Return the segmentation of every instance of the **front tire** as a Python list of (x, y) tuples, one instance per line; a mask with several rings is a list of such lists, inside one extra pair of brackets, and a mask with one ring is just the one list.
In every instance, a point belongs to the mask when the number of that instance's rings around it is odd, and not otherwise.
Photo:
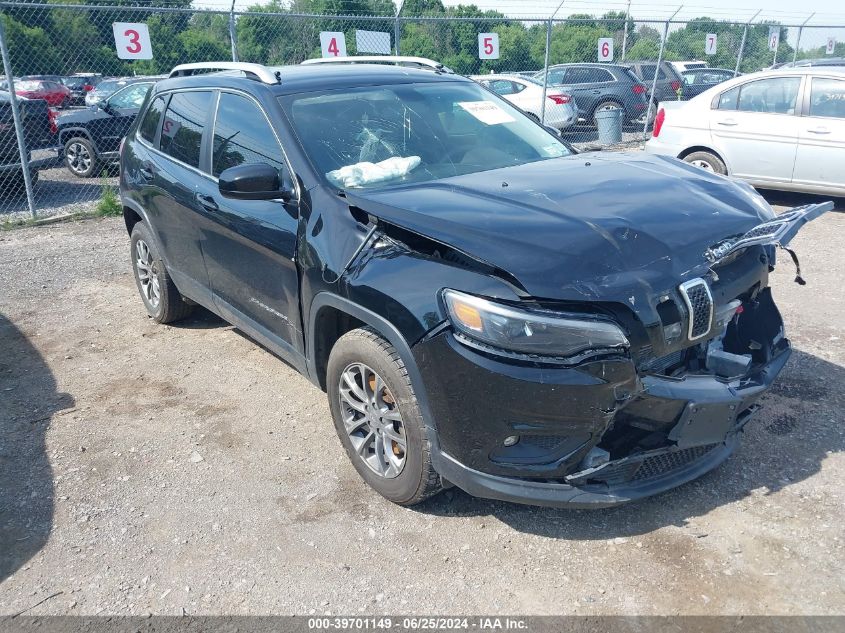
[(89, 140), (83, 137), (74, 137), (67, 141), (64, 146), (64, 154), (66, 166), (71, 173), (78, 177), (87, 178), (95, 175), (99, 161), (93, 145)]
[(329, 402), (336, 431), (351, 461), (361, 477), (382, 496), (395, 503), (408, 506), (419, 503), (441, 491), (440, 478), (431, 465), (430, 447), (419, 406), (405, 366), (395, 349), (370, 327), (349, 331), (337, 341), (330, 354), (326, 376)]
[(185, 301), (174, 285), (148, 228), (141, 221), (132, 228), (130, 244), (131, 260), (135, 281), (148, 315), (158, 323), (168, 323), (182, 319), (191, 314), (192, 306)]
[(682, 159), (688, 163), (708, 171), (722, 175), (727, 175), (728, 173), (725, 163), (719, 157), (712, 153), (704, 151), (697, 151), (686, 156)]

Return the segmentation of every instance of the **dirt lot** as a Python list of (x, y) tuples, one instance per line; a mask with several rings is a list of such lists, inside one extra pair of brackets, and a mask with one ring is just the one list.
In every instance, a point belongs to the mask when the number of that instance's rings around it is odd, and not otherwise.
[(533, 508), (475, 499), (454, 490), (412, 510), (390, 505), (363, 485), (342, 452), (331, 423), (325, 396), (274, 357), (207, 312), (175, 327), (158, 326), (146, 318), (129, 272), (127, 238), (119, 218), (0, 232), (0, 614), (16, 613), (39, 603), (29, 614), (503, 613), (662, 614), (845, 614), (845, 424), (845, 290), (842, 285), (845, 214), (838, 212), (809, 225), (795, 242), (808, 286), (793, 284), (794, 267), (785, 259), (772, 279), (796, 352), (758, 419), (749, 426), (740, 451), (717, 471), (659, 498), (611, 510), (585, 512)]

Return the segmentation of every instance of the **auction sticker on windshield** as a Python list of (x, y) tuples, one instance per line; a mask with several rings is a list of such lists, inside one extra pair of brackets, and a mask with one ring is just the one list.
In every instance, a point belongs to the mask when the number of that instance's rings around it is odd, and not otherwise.
[(515, 122), (515, 119), (495, 103), (488, 101), (474, 101), (470, 102), (458, 102), (458, 105), (478, 120), (488, 125), (492, 125)]

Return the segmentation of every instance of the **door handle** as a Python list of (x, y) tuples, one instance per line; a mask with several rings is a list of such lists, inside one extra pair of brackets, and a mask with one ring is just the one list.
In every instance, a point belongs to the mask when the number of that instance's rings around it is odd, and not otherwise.
[(139, 172), (144, 179), (149, 180), (154, 177), (155, 173), (152, 163), (148, 162), (142, 162), (139, 168)]
[(828, 129), (824, 127), (819, 127), (812, 129), (808, 129), (807, 131), (814, 134), (828, 134), (830, 133), (829, 129)]
[(214, 212), (220, 210), (218, 205), (212, 196), (197, 193), (195, 196), (196, 199), (202, 207), (209, 211)]
[(735, 126), (737, 125), (736, 121), (735, 121), (731, 119), (725, 119), (727, 120), (719, 121), (717, 123), (718, 125), (727, 126)]

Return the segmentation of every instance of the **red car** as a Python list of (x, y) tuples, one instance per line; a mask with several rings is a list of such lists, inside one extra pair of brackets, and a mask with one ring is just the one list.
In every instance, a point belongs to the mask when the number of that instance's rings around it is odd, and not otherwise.
[(70, 104), (71, 98), (71, 91), (61, 83), (47, 80), (33, 80), (22, 80), (15, 83), (15, 91), (18, 96), (25, 97), (31, 99), (42, 99), (46, 101), (49, 106), (60, 108)]

